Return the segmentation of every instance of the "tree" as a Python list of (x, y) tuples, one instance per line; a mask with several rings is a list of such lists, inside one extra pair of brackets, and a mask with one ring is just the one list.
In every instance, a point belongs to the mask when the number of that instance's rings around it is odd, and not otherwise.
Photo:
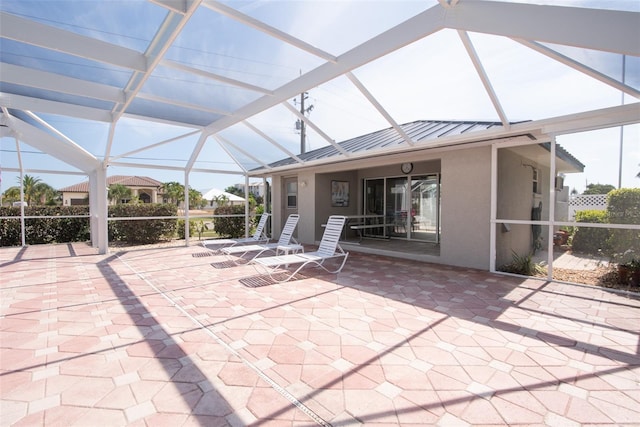
[[(59, 202), (60, 194), (57, 190), (42, 181), (40, 178), (25, 174), (22, 181), (24, 196), (24, 200), (28, 206), (45, 204), (50, 205), (54, 205)], [(20, 185), (8, 188), (4, 193), (2, 199), (11, 203), (20, 201)], [(18, 177), (18, 184), (20, 184), (20, 178)]]
[(249, 203), (249, 209), (253, 211), (257, 205), (258, 204), (254, 195), (252, 194), (254, 193), (249, 193), (248, 199)]
[(40, 182), (34, 186), (34, 195), (36, 204), (55, 205), (57, 200), (59, 197), (59, 192), (54, 188), (44, 182)]
[(612, 185), (606, 184), (588, 184), (585, 191), (582, 193), (585, 195), (607, 194), (611, 191), (616, 189), (616, 187)]
[(2, 198), (3, 200), (8, 202), (11, 203), (18, 201), (20, 201), (20, 187), (18, 186), (12, 186), (5, 191)]
[(227, 206), (229, 201), (229, 199), (226, 195), (222, 194), (219, 195), (214, 197), (213, 200), (216, 204), (217, 207)]
[[(31, 176), (26, 173), (23, 178), (23, 189), (25, 200), (30, 207), (32, 204), (32, 200), (37, 199), (37, 192), (36, 185), (42, 182), (40, 178)], [(20, 179), (18, 176), (18, 183), (20, 183)]]
[(184, 200), (184, 186), (177, 182), (167, 182), (163, 184), (163, 190), (164, 194), (168, 199), (170, 203), (174, 203), (179, 207), (180, 202)]
[(132, 194), (132, 190), (124, 185), (118, 183), (109, 185), (108, 194), (108, 199), (116, 204), (121, 203), (123, 199), (131, 199)]
[(200, 191), (193, 189), (189, 188), (189, 204), (190, 208), (198, 208), (202, 207), (203, 203), (202, 193)]
[(244, 197), (244, 191), (241, 189), (237, 187), (233, 186), (228, 186), (224, 191), (228, 193), (236, 195), (242, 197)]

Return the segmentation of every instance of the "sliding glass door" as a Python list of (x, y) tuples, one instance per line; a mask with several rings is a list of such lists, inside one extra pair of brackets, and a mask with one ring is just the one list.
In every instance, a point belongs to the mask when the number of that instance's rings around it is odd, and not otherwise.
[(390, 226), (387, 228), (389, 237), (407, 238), (409, 229), (410, 195), (408, 189), (408, 178), (404, 177), (386, 178), (386, 206), (385, 211), (386, 221)]
[(383, 237), (390, 237), (439, 243), (440, 217), (439, 175), (435, 174), (421, 176), (379, 178), (365, 180), (364, 214), (380, 217), (366, 221), (384, 221), (385, 228), (372, 228), (365, 234)]
[(417, 240), (421, 240), (433, 242), (439, 242), (440, 217), (439, 188), (439, 175), (435, 175), (417, 176), (413, 176), (411, 180), (411, 238)]

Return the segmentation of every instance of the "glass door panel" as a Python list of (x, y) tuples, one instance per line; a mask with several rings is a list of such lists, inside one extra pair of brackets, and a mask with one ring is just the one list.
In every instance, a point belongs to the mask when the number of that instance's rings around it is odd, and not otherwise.
[(408, 189), (408, 179), (405, 177), (389, 178), (386, 181), (386, 201), (385, 212), (388, 234), (391, 237), (408, 237), (408, 232), (410, 228), (410, 217), (409, 213), (410, 207), (410, 195)]
[[(365, 181), (365, 200), (364, 213), (367, 215), (376, 216), (380, 216), (380, 218), (369, 218), (365, 220), (365, 225), (369, 226), (383, 224), (384, 216), (384, 198), (385, 194), (384, 187), (384, 179), (370, 179)], [(366, 228), (361, 232), (365, 235), (375, 237), (386, 237), (386, 231), (384, 226), (376, 227)]]
[(411, 182), (411, 221), (410, 225), (411, 233), (411, 239), (435, 242), (439, 242), (440, 220), (439, 175), (427, 175), (425, 176), (413, 176)]
[(384, 179), (370, 179), (365, 181), (365, 193), (366, 195), (364, 211), (367, 215), (383, 215), (384, 199)]

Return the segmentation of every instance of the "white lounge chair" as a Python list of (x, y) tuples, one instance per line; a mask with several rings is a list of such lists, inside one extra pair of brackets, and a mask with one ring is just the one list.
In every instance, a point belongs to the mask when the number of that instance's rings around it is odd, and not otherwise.
[(274, 252), (276, 256), (281, 253), (300, 252), (304, 252), (304, 247), (297, 242), (293, 237), (293, 233), (297, 225), (299, 218), (299, 214), (292, 214), (288, 217), (278, 241), (274, 243), (242, 245), (238, 245), (229, 247), (225, 247), (220, 250), (223, 254), (236, 256), (242, 259), (247, 254), (257, 252), (251, 259), (258, 257), (266, 252)]
[[(346, 216), (330, 216), (327, 223), (318, 250), (313, 252), (281, 255), (269, 257), (254, 258), (250, 262), (260, 274), (268, 274), (272, 280), (279, 282), (285, 282), (289, 280), (303, 268), (308, 265), (313, 265), (321, 268), (330, 273), (337, 273), (341, 271), (345, 264), (349, 253), (344, 251), (338, 243), (346, 220)], [(327, 260), (342, 258), (342, 261), (337, 269), (331, 269), (324, 266)], [(288, 276), (284, 279), (277, 279), (276, 274), (286, 272)], [(287, 269), (291, 265), (298, 267), (291, 274)]]
[(227, 247), (231, 247), (239, 245), (267, 243), (270, 239), (266, 232), (266, 223), (270, 215), (269, 213), (263, 213), (252, 237), (232, 239), (210, 239), (202, 241), (201, 245), (206, 248), (215, 252), (217, 252), (221, 249)]

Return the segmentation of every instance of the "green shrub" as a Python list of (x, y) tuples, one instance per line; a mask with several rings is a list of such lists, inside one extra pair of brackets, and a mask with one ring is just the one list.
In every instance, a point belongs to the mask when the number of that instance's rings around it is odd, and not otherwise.
[(622, 189), (610, 191), (607, 195), (607, 210), (611, 223), (626, 224), (640, 224), (640, 188), (622, 188)]
[(499, 268), (500, 271), (516, 274), (529, 276), (533, 276), (545, 274), (546, 270), (544, 266), (534, 262), (531, 254), (523, 255), (519, 255), (514, 251), (512, 251), (512, 262)]
[[(90, 229), (89, 218), (26, 218), (25, 223), (25, 243), (29, 245), (38, 244), (63, 243), (90, 240)], [(6, 219), (0, 220), (0, 246), (18, 246), (22, 244), (21, 239), (20, 207), (0, 207), (0, 216), (7, 217), (17, 217), (13, 219)], [(79, 215), (89, 215), (89, 206), (26, 206), (25, 211), (25, 216), (51, 216), (55, 217)]]
[[(202, 228), (202, 221), (190, 220), (189, 223), (189, 234), (191, 238), (195, 237), (198, 233), (199, 228)], [(179, 239), (185, 239), (185, 220), (179, 219), (177, 222), (177, 227), (176, 234)]]
[[(603, 228), (577, 227), (572, 242), (572, 249), (575, 251), (590, 254), (596, 254), (600, 252), (608, 253), (608, 249), (609, 229)], [(575, 218), (577, 222), (594, 223), (609, 223), (607, 212), (598, 210), (585, 210), (576, 212)]]
[[(245, 210), (244, 206), (220, 206), (213, 211), (216, 216), (213, 221), (215, 230), (218, 235), (232, 238), (243, 237), (245, 233), (245, 220), (244, 216)], [(230, 216), (218, 217), (218, 215), (242, 215), (240, 216)]]
[[(607, 211), (610, 222), (618, 224), (640, 224), (640, 188), (625, 188), (612, 191), (607, 195)], [(609, 251), (612, 255), (623, 253), (630, 250), (640, 254), (640, 230), (630, 230), (612, 229), (607, 242)]]
[(174, 218), (160, 219), (136, 220), (121, 220), (109, 221), (109, 240), (114, 241), (123, 241), (128, 243), (143, 244), (148, 244), (171, 240), (176, 234), (177, 221), (175, 217), (177, 214), (177, 206), (170, 204), (119, 204), (110, 206), (109, 207), (108, 217), (160, 217), (165, 216)]
[[(175, 238), (177, 222), (177, 206), (170, 204), (120, 204), (108, 207), (108, 217), (173, 217), (165, 219), (135, 220), (128, 220), (108, 221), (109, 240), (114, 241), (123, 241), (128, 243), (147, 244)], [(83, 218), (25, 218), (25, 241), (26, 245), (88, 241), (90, 237), (90, 222), (89, 217)], [(0, 207), (0, 216), (13, 218), (0, 220), (0, 246), (18, 246), (22, 245), (21, 238), (20, 207)], [(25, 208), (25, 216), (52, 216), (57, 217), (89, 214), (89, 206), (30, 206)], [(180, 232), (184, 236), (184, 225)]]

